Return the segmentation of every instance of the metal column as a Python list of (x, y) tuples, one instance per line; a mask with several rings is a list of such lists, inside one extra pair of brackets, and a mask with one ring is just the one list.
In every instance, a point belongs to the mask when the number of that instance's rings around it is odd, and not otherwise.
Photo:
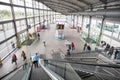
[(15, 34), (17, 42), (17, 47), (20, 48), (21, 47), (18, 34), (17, 32), (17, 28), (15, 18), (15, 14), (13, 6), (13, 4), (12, 0), (10, 0), (11, 5), (11, 9), (13, 20), (14, 27), (15, 31)]
[(89, 44), (90, 40), (90, 34), (91, 24), (91, 20), (92, 16), (89, 16), (89, 22), (88, 33), (87, 40), (86, 40)]
[(100, 33), (98, 37), (97, 45), (101, 44), (100, 43), (103, 30), (104, 23), (105, 17), (103, 17), (102, 20), (101, 28), (100, 29)]

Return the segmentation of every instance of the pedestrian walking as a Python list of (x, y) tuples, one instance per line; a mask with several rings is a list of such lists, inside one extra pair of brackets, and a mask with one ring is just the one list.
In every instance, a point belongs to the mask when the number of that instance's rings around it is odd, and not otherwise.
[(91, 49), (90, 45), (87, 45), (87, 51), (91, 51)]
[(111, 45), (107, 44), (105, 49), (103, 50), (106, 52), (108, 52), (110, 48), (110, 46)]
[(11, 42), (11, 45), (14, 50), (15, 47), (15, 43)]
[(66, 40), (65, 39), (65, 43), (67, 50), (70, 50), (71, 48), (70, 43), (71, 45), (70, 41)]
[(69, 45), (71, 46), (71, 50), (75, 50), (75, 46), (73, 42)]
[(44, 41), (43, 40), (43, 45), (46, 46), (46, 42)]
[(119, 52), (117, 48), (114, 55), (114, 59), (117, 59), (117, 55)]
[(26, 55), (24, 51), (22, 51), (21, 57), (22, 57), (24, 62), (23, 65), (23, 69), (26, 69), (27, 67), (27, 59)]
[(26, 59), (26, 55), (24, 51), (22, 51), (21, 57), (22, 57), (24, 61)]
[(14, 53), (13, 55), (12, 58), (12, 63), (16, 63), (14, 64), (17, 65), (17, 57)]
[(67, 50), (67, 56), (70, 56), (70, 50)]
[(38, 33), (37, 37), (38, 35), (38, 39), (40, 39), (40, 34)]
[(114, 51), (114, 47), (112, 46), (109, 51), (108, 53), (108, 57), (109, 55), (111, 57)]
[(85, 43), (84, 46), (83, 51), (86, 51), (87, 45), (87, 43)]
[(37, 54), (36, 52), (36, 54), (33, 58), (33, 63), (36, 69), (38, 67), (38, 63), (39, 57)]

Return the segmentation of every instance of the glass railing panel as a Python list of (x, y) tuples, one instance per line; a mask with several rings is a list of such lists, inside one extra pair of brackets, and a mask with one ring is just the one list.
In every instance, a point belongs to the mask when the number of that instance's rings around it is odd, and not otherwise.
[(59, 75), (66, 80), (81, 80), (81, 79), (74, 70), (69, 63), (64, 62), (60, 62), (51, 60), (46, 60), (45, 62), (45, 66), (46, 66), (53, 71)]
[[(99, 77), (102, 78), (104, 79), (102, 80), (107, 80), (105, 79), (110, 80), (119, 80), (120, 78), (118, 75), (120, 75), (120, 64), (118, 69), (118, 67), (114, 67), (117, 65), (113, 65), (112, 67), (112, 64), (97, 64), (99, 65), (95, 64), (83, 63), (79, 64), (75, 63), (71, 63), (71, 66), (76, 70), (83, 71), (87, 73), (94, 74)], [(104, 74), (104, 78), (103, 76)]]
[(23, 65), (19, 66), (16, 70), (12, 71), (11, 72), (7, 74), (1, 79), (0, 80), (24, 80), (28, 79), (28, 78), (30, 74), (30, 68), (32, 67), (32, 63), (28, 64), (30, 65), (26, 65), (26, 68), (23, 68)]
[(120, 75), (120, 65), (116, 64), (99, 64), (93, 63), (95, 64), (91, 63), (83, 63), (73, 62), (61, 61), (47, 60), (47, 63), (45, 62), (49, 68), (58, 74), (63, 78), (66, 80), (80, 80), (79, 76), (77, 75), (75, 71), (78, 70), (76, 71), (81, 71), (88, 74), (92, 74), (92, 76), (94, 76), (98, 78), (97, 80), (120, 80), (120, 76), (117, 75)]

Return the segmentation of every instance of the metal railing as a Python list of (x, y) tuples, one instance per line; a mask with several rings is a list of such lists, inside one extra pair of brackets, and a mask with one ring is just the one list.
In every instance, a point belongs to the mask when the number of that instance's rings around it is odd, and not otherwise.
[(49, 68), (55, 72), (56, 73), (63, 77), (65, 80), (81, 80), (76, 73), (75, 70), (81, 71), (92, 74), (95, 76), (98, 76), (96, 77), (100, 79), (97, 80), (107, 80), (105, 79), (110, 80), (120, 80), (120, 77), (117, 75), (120, 75), (120, 65), (116, 64), (101, 64), (85, 63), (75, 62), (71, 61), (59, 60), (52, 60), (48, 59), (50, 60), (44, 60), (45, 66)]

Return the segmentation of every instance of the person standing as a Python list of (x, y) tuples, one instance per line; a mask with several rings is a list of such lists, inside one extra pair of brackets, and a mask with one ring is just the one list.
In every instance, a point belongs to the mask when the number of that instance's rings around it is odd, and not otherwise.
[(91, 49), (90, 45), (87, 45), (87, 51), (91, 51)]
[(37, 54), (36, 52), (36, 54), (33, 58), (33, 62), (36, 69), (38, 67), (38, 63), (39, 57)]
[(116, 49), (115, 53), (114, 56), (115, 54), (114, 59), (117, 59), (117, 54), (120, 52)]
[(73, 42), (69, 45), (71, 46), (71, 50), (75, 50), (75, 46)]
[(13, 53), (12, 60), (12, 64), (14, 61), (16, 66), (17, 64), (17, 56), (14, 54)]
[(67, 56), (70, 56), (70, 50), (67, 50)]
[(114, 51), (114, 47), (112, 46), (109, 51), (108, 53), (108, 57), (109, 55), (111, 57)]
[(14, 50), (15, 47), (15, 43), (11, 42), (11, 45)]
[(46, 42), (44, 41), (43, 40), (44, 48), (46, 46)]
[(38, 35), (38, 39), (40, 39), (40, 34), (38, 33), (37, 37)]
[(24, 51), (22, 51), (21, 57), (22, 57), (24, 62), (23, 67), (23, 69), (26, 69), (27, 67), (27, 60), (26, 55)]
[(24, 61), (26, 59), (26, 55), (24, 51), (22, 51), (21, 57), (22, 57)]
[(65, 40), (65, 44), (68, 51), (69, 50), (71, 49), (70, 43), (71, 44), (68, 40)]
[(84, 46), (83, 51), (86, 51), (87, 45), (87, 43), (85, 43)]

